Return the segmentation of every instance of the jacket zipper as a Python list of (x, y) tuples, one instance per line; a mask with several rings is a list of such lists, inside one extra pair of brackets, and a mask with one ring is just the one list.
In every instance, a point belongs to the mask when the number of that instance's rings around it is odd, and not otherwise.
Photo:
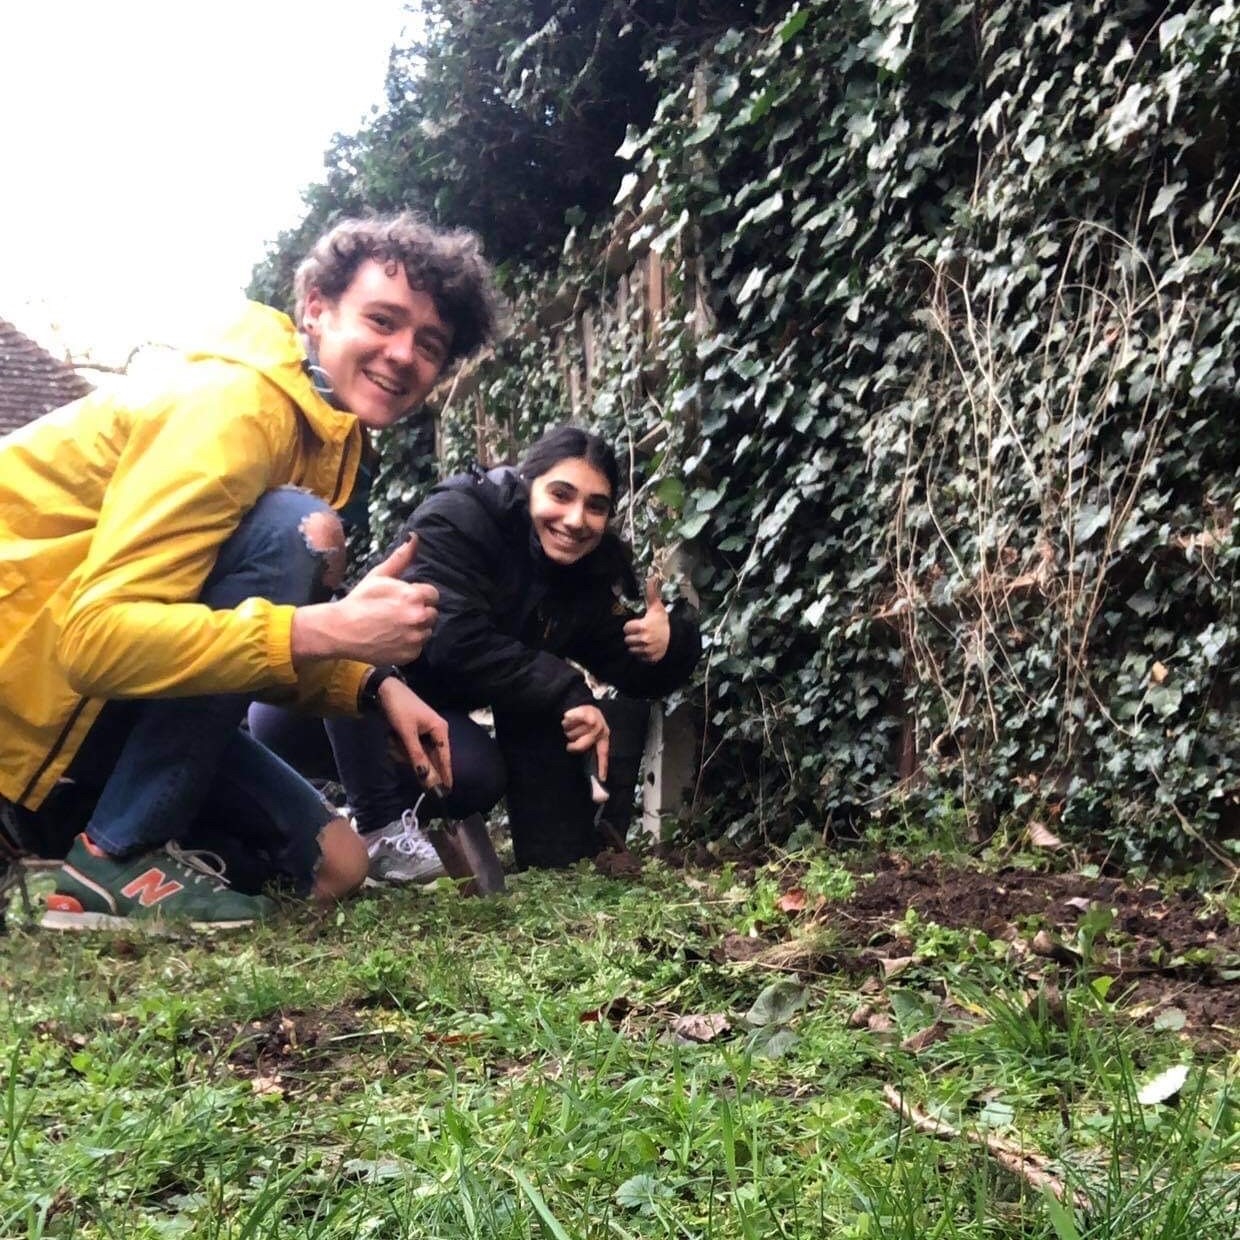
[(18, 797), (18, 804), (24, 804), (26, 800), (63, 747), (70, 732), (90, 699), (84, 698), (79, 699), (45, 758)]

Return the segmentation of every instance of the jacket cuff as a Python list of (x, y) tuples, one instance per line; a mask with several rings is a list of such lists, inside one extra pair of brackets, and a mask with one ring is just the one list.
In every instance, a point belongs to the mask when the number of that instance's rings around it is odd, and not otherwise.
[(290, 605), (271, 605), (267, 630), (267, 661), (278, 685), (296, 685), (298, 678), (293, 662), (291, 644), (291, 632), (295, 608)]
[(342, 715), (356, 717), (360, 715), (359, 704), (359, 696), (362, 685), (372, 670), (372, 665), (348, 660), (340, 660), (332, 676), (328, 690), (328, 700), (330, 708)]
[(578, 676), (571, 685), (567, 688), (562, 696), (562, 711), (567, 711), (576, 707), (596, 704), (596, 699), (582, 679)]

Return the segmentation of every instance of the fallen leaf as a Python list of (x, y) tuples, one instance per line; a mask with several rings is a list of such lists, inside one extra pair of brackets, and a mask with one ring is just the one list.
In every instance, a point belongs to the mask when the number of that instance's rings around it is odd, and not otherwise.
[(871, 1004), (862, 1004), (854, 1010), (847, 1022), (849, 1028), (862, 1028), (867, 1027), (870, 1018), (873, 1014), (875, 1009)]
[[(427, 1043), (448, 1046), (473, 1043), (482, 1040), (486, 1035), (481, 1032), (460, 1032), (440, 1034), (432, 1030), (424, 1030), (420, 1036), (420, 1040)], [(584, 1014), (580, 1019), (584, 1021), (588, 1018)], [(592, 1019), (598, 1019), (597, 1014)]]
[(1150, 678), (1153, 683), (1159, 685), (1163, 684), (1167, 679), (1169, 672), (1167, 667), (1160, 661), (1156, 660), (1151, 667)]
[(893, 1020), (889, 1014), (881, 1012), (874, 1012), (868, 1017), (867, 1027), (870, 1032), (877, 1033), (889, 1033), (893, 1027)]
[(793, 888), (784, 893), (779, 899), (776, 906), (779, 911), (786, 913), (795, 913), (803, 910), (806, 903), (806, 892), (800, 888)]
[(583, 1023), (599, 1022), (605, 1019), (618, 1026), (623, 1019), (629, 1012), (632, 1006), (629, 1000), (624, 996), (619, 996), (594, 1009), (587, 1010), (580, 1015), (579, 1020)]
[(901, 1048), (912, 1053), (919, 1053), (927, 1047), (945, 1039), (950, 1033), (950, 1027), (944, 1022), (936, 1020), (928, 1026), (904, 1039), (901, 1043)]
[(406, 1165), (394, 1158), (382, 1158), (377, 1160), (349, 1159), (342, 1164), (341, 1171), (348, 1177), (367, 1182), (382, 1182), (400, 1177), (405, 1171)]
[(710, 952), (711, 959), (719, 963), (731, 961), (738, 962), (747, 962), (760, 955), (766, 945), (761, 940), (753, 939), (735, 932), (728, 932), (719, 946)]
[(881, 968), (884, 979), (890, 980), (900, 975), (916, 961), (914, 955), (894, 958), (878, 958), (878, 962)]
[(1044, 824), (1037, 820), (1031, 820), (1028, 829), (1028, 833), (1031, 844), (1037, 848), (1056, 849), (1063, 847), (1062, 841), (1047, 828)]
[(1064, 901), (1066, 906), (1081, 912), (1087, 912), (1091, 905), (1091, 901), (1085, 897), (1071, 897)]
[(1031, 950), (1037, 955), (1065, 965), (1074, 965), (1080, 963), (1081, 956), (1055, 940), (1049, 932), (1044, 929), (1038, 931), (1030, 943)]
[(1154, 1030), (1177, 1032), (1183, 1030), (1187, 1023), (1186, 1013), (1181, 1009), (1172, 1007), (1164, 1010), (1155, 1017), (1153, 1024)]
[(671, 1031), (682, 1038), (695, 1043), (708, 1043), (731, 1030), (731, 1025), (723, 1014), (690, 1014), (677, 1017), (671, 1023)]
[(267, 1095), (275, 1094), (283, 1096), (284, 1092), (282, 1082), (278, 1076), (257, 1076), (251, 1079), (251, 1086), (254, 1094)]
[(1137, 1099), (1140, 1104), (1148, 1106), (1166, 1102), (1176, 1096), (1185, 1084), (1188, 1074), (1188, 1066), (1180, 1064), (1170, 1067), (1155, 1077), (1138, 1092)]

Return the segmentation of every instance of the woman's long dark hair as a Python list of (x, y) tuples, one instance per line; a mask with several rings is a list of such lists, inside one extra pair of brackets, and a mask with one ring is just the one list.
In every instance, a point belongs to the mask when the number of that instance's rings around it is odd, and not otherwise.
[(547, 431), (528, 448), (516, 467), (517, 474), (528, 483), (542, 474), (559, 461), (567, 459), (581, 459), (602, 473), (610, 485), (613, 512), (620, 490), (620, 478), (618, 464), (612, 448), (598, 435), (573, 425), (560, 425)]

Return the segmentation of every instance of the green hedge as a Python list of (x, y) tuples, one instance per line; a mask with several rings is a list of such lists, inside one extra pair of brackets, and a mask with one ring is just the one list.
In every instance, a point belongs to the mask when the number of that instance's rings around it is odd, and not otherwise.
[[(585, 417), (622, 446), (658, 439), (653, 456), (634, 457), (641, 491), (626, 517), (646, 551), (686, 538), (695, 552), (710, 651), (700, 686), (707, 726), (701, 810), (710, 831), (781, 837), (951, 799), (987, 822), (1014, 811), (1134, 856), (1185, 852), (1202, 829), (1224, 839), (1236, 793), (1237, 327), (1240, 322), (1240, 156), (1235, 145), (1240, 14), (1235, 3), (999, 5), (811, 0), (762, 28), (730, 32), (702, 49), (696, 64), (671, 47), (650, 66), (663, 94), (652, 125), (627, 137), (618, 209), (637, 221), (628, 244), (662, 253), (672, 277), (670, 309), (652, 344), (641, 299), (620, 297), (603, 230), (570, 234), (559, 271), (528, 280), (514, 317), (526, 327), (486, 366), (479, 392), (497, 442), (525, 440), (569, 410), (566, 368), (582, 364), (580, 321), (527, 330), (554, 290), (565, 284), (592, 315), (597, 355)], [(474, 399), (447, 408), (448, 466), (476, 454)], [(402, 509), (397, 482), (377, 503), (381, 521)]]

